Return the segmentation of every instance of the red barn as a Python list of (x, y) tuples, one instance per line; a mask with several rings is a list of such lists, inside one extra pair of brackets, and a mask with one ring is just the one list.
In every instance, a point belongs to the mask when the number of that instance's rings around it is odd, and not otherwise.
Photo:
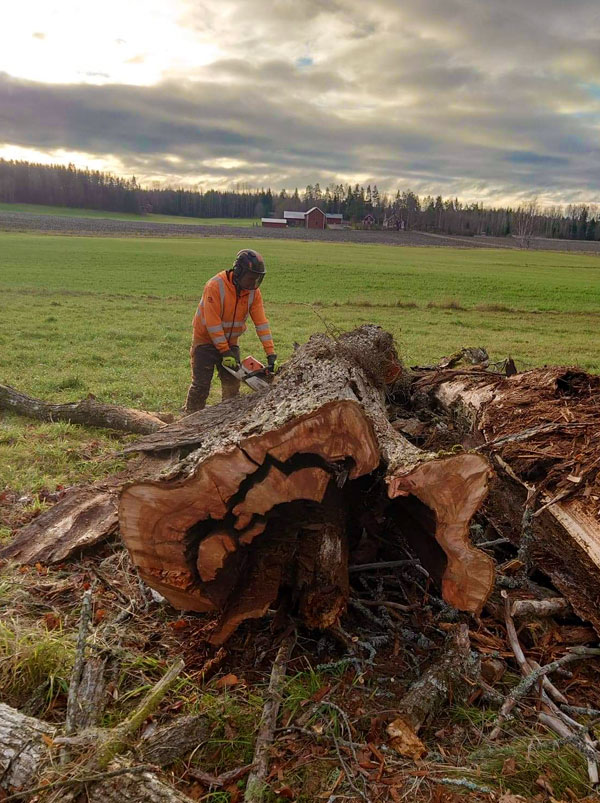
[(287, 222), (288, 226), (305, 226), (305, 212), (288, 211), (284, 211), (283, 215)]
[(289, 227), (298, 226), (310, 228), (324, 229), (328, 227), (341, 227), (343, 224), (343, 215), (338, 213), (325, 213), (319, 208), (315, 206), (306, 212), (284, 211), (283, 215)]
[(287, 220), (280, 218), (261, 218), (261, 222), (263, 227), (268, 227), (287, 228)]
[(317, 207), (314, 207), (306, 212), (305, 216), (306, 228), (322, 229), (326, 229), (326, 214), (322, 210)]

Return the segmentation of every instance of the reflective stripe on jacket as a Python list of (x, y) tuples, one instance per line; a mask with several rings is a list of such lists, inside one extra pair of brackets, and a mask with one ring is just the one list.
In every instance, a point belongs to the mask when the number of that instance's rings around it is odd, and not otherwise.
[(232, 346), (236, 346), (240, 336), (246, 329), (246, 321), (249, 314), (255, 326), (257, 334), (267, 355), (275, 352), (269, 324), (265, 313), (260, 289), (238, 292), (232, 280), (232, 271), (222, 271), (207, 282), (193, 322), (193, 345), (212, 344), (221, 352), (226, 352)]

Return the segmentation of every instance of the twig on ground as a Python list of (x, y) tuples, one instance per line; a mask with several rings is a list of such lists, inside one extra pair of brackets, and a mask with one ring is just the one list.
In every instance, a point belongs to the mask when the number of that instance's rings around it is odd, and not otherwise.
[[(77, 725), (77, 709), (80, 704), (79, 697), (79, 692), (85, 665), (85, 655), (92, 613), (92, 592), (90, 588), (83, 593), (78, 635), (74, 662), (70, 678), (67, 701), (67, 706), (65, 724), (65, 734), (71, 735), (75, 732)], [(64, 747), (61, 751), (60, 762), (63, 766), (70, 761), (70, 754), (68, 748)]]
[(366, 600), (360, 597), (357, 601), (363, 605), (369, 607), (386, 607), (393, 610), (404, 612), (409, 612), (419, 608), (419, 605), (407, 605), (385, 600)]
[(510, 544), (509, 538), (501, 537), (499, 538), (487, 541), (476, 543), (477, 548), (488, 548), (500, 545)]
[[(544, 676), (542, 681), (544, 690), (555, 702), (563, 705), (568, 704), (568, 700), (550, 680), (547, 676)], [(540, 665), (535, 661), (529, 657), (528, 662), (532, 670), (536, 670), (540, 668)]]
[(598, 768), (598, 756), (592, 744), (591, 738), (588, 733), (583, 734), (583, 739), (577, 734), (573, 733), (567, 725), (558, 718), (541, 711), (538, 715), (539, 721), (555, 732), (565, 740), (570, 743), (583, 754), (586, 760), (588, 769), (588, 776), (591, 784), (595, 787), (599, 782), (600, 778)]
[(87, 641), (92, 612), (92, 590), (86, 590), (83, 596), (81, 609), (79, 629), (74, 663), (70, 679), (67, 703), (67, 708), (65, 724), (65, 731), (66, 735), (70, 735), (74, 733), (75, 727), (76, 707), (79, 687), (83, 671)]
[(192, 767), (187, 768), (186, 773), (195, 779), (207, 786), (221, 788), (228, 786), (242, 778), (254, 768), (256, 764), (249, 764), (242, 767), (222, 773), (218, 776), (214, 776), (209, 773), (201, 771), (196, 768)]
[(526, 616), (543, 617), (567, 613), (571, 611), (570, 603), (565, 599), (561, 597), (553, 597), (542, 600), (517, 600), (512, 603), (511, 614), (514, 617), (522, 617)]
[[(280, 728), (276, 731), (284, 734), (290, 732), (296, 732), (317, 741), (321, 739), (334, 740), (334, 735), (327, 733), (319, 733), (310, 729), (296, 725), (291, 725)], [(364, 747), (363, 744), (343, 739), (339, 737), (335, 737), (340, 745), (349, 748), (355, 749)]]
[(449, 778), (445, 777), (443, 778), (431, 778), (431, 780), (437, 783), (441, 783), (454, 786), (462, 787), (476, 792), (480, 792), (484, 794), (493, 794), (494, 790), (486, 786), (474, 783), (474, 782), (464, 778)]
[(102, 583), (109, 588), (127, 605), (131, 602), (130, 598), (114, 583), (96, 566), (90, 564), (90, 571), (97, 576)]
[(420, 565), (420, 561), (417, 559), (406, 559), (402, 560), (381, 562), (356, 565), (350, 566), (348, 570), (351, 573), (389, 568), (395, 568), (404, 566), (415, 565), (415, 566)]
[(101, 769), (105, 768), (109, 764), (113, 757), (123, 751), (129, 736), (135, 732), (149, 715), (153, 713), (168, 690), (184, 668), (186, 662), (180, 657), (175, 663), (154, 686), (135, 710), (119, 725), (108, 731), (100, 732), (98, 749), (93, 759), (93, 764)]
[(296, 634), (292, 633), (283, 639), (273, 664), (265, 703), (262, 714), (255, 746), (253, 764), (255, 768), (251, 772), (247, 782), (244, 798), (244, 803), (260, 803), (264, 799), (265, 785), (268, 769), (269, 751), (273, 741), (277, 718), (282, 700), (282, 691), (287, 669), (287, 664), (291, 656), (296, 640)]
[(592, 717), (600, 717), (600, 710), (586, 707), (568, 705), (562, 704), (561, 707), (564, 711), (570, 714)]
[[(339, 762), (346, 775), (348, 783), (352, 790), (362, 798), (366, 803), (370, 803), (370, 798), (366, 792), (365, 779), (361, 774), (360, 779), (363, 789), (359, 788), (354, 781), (355, 776), (351, 769), (345, 761), (340, 750), (340, 741), (336, 735), (332, 733), (331, 735)], [(331, 708), (339, 714), (348, 734), (349, 740), (346, 745), (350, 750), (355, 765), (358, 765), (358, 759), (352, 739), (352, 730), (346, 712), (338, 705), (329, 701), (323, 700), (322, 704)]]
[(500, 735), (502, 725), (518, 702), (523, 697), (531, 690), (536, 683), (565, 664), (588, 657), (600, 657), (600, 649), (592, 648), (575, 647), (567, 654), (545, 666), (532, 670), (520, 646), (510, 611), (510, 604), (506, 592), (502, 592), (505, 599), (505, 614), (508, 638), (518, 663), (526, 677), (510, 692), (501, 708), (490, 736), (491, 741), (495, 739)]
[(297, 718), (295, 724), (299, 727), (304, 728), (319, 709), (322, 703), (328, 699), (330, 695), (338, 689), (341, 683), (337, 683), (324, 695), (318, 700), (311, 704), (303, 714)]

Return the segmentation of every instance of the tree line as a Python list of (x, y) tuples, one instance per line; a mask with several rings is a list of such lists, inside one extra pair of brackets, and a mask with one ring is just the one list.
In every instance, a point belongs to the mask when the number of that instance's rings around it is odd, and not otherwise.
[(486, 207), (479, 203), (464, 203), (456, 199), (444, 199), (441, 195), (420, 197), (410, 190), (398, 191), (394, 194), (380, 193), (376, 185), (340, 184), (321, 188), (319, 184), (309, 185), (303, 190), (274, 192), (270, 189), (203, 190), (178, 188), (143, 188), (134, 177), (127, 179), (103, 172), (77, 168), (73, 165), (48, 165), (0, 159), (0, 201), (11, 203), (27, 203), (143, 214), (148, 213), (205, 218), (258, 218), (271, 215), (281, 217), (284, 211), (304, 211), (316, 205), (326, 212), (342, 214), (348, 223), (363, 226), (417, 230), (458, 235), (516, 236), (524, 240), (537, 236), (553, 238), (599, 240), (600, 236), (600, 210), (596, 205), (582, 204), (541, 208), (534, 200), (512, 207)]

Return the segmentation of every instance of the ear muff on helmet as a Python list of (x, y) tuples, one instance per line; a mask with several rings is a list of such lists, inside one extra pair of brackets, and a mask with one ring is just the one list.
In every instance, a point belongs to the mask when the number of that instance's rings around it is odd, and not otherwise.
[(251, 249), (243, 249), (238, 252), (233, 267), (233, 281), (236, 287), (240, 287), (242, 279), (248, 273), (252, 274), (254, 279), (254, 287), (257, 288), (261, 283), (266, 273), (263, 257), (257, 252)]

